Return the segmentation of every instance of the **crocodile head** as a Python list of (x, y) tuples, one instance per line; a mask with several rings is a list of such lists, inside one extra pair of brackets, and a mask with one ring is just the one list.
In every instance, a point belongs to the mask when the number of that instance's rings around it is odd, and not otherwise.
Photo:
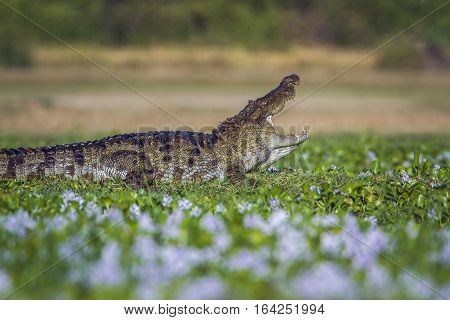
[(294, 74), (284, 78), (277, 87), (264, 96), (255, 100), (250, 100), (247, 106), (235, 116), (226, 120), (219, 125), (215, 132), (224, 137), (228, 145), (240, 154), (243, 161), (246, 171), (253, 169), (267, 166), (293, 151), (296, 147), (307, 139), (309, 134), (309, 130), (304, 130), (301, 134), (285, 135), (278, 133), (275, 128), (273, 122), (273, 116), (281, 112), (288, 101), (294, 99), (295, 95), (295, 86), (300, 83), (300, 77)]

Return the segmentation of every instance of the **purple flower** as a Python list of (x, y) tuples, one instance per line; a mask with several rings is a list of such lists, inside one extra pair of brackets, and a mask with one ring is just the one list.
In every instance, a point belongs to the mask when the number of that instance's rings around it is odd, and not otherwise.
[(440, 165), (436, 164), (432, 167), (436, 170), (438, 170), (442, 167)]
[(415, 222), (411, 220), (411, 221), (408, 222), (406, 226), (405, 231), (411, 239), (416, 239), (418, 235), (418, 230), (417, 226)]
[(95, 216), (99, 216), (102, 212), (101, 208), (95, 203), (93, 201), (89, 201), (86, 205), (84, 209), (86, 216), (90, 217)]
[(447, 240), (445, 243), (441, 253), (441, 260), (443, 264), (448, 265), (450, 264), (450, 241)]
[(139, 236), (138, 236), (133, 246), (133, 251), (136, 256), (145, 261), (152, 261), (156, 259), (158, 253), (158, 249), (155, 242), (150, 237), (141, 235)]
[(408, 174), (405, 170), (402, 170), (401, 175), (401, 182), (404, 183), (412, 183), (412, 180)]
[(73, 222), (77, 220), (79, 216), (79, 215), (75, 209), (71, 208), (70, 207), (69, 211), (66, 216), (67, 216), (68, 219)]
[(368, 171), (362, 171), (359, 173), (359, 177), (362, 178), (367, 178), (371, 176), (372, 174)]
[(429, 287), (435, 287), (432, 281), (428, 279), (422, 277), (418, 278), (413, 277), (406, 273), (402, 273), (400, 277), (401, 282), (405, 288), (405, 290), (409, 296), (420, 299), (427, 299), (435, 296), (435, 292)]
[(377, 156), (376, 156), (375, 152), (369, 150), (367, 154), (367, 158), (369, 162), (373, 162), (373, 161), (377, 160)]
[(386, 236), (386, 234), (378, 229), (373, 229), (372, 227), (367, 233), (363, 241), (372, 249), (378, 252), (380, 252), (386, 249), (388, 244), (388, 239)]
[(293, 282), (293, 288), (300, 298), (305, 299), (322, 299), (335, 298), (348, 299), (357, 296), (358, 287), (354, 281), (345, 273), (343, 269), (336, 265), (328, 262), (324, 262), (299, 275)]
[(260, 215), (256, 214), (252, 214), (244, 216), (244, 220), (243, 222), (245, 227), (249, 229), (257, 229), (262, 230), (266, 229), (266, 222)]
[(284, 210), (278, 209), (273, 212), (269, 217), (268, 224), (269, 230), (273, 232), (276, 231), (283, 231), (284, 228), (287, 224), (288, 220), (288, 216), (286, 212)]
[(58, 252), (61, 258), (65, 258), (69, 256), (71, 256), (71, 262), (72, 260), (73, 259), (80, 259), (79, 252), (77, 252), (78, 254), (75, 252), (81, 248), (83, 244), (83, 240), (82, 237), (78, 235), (79, 236), (74, 236), (65, 241), (64, 243), (59, 246)]
[(252, 204), (248, 202), (243, 202), (239, 204), (238, 205), (238, 211), (242, 214), (246, 212), (251, 210), (252, 206)]
[(199, 217), (201, 213), (201, 209), (200, 208), (196, 206), (197, 207), (192, 208), (191, 212), (190, 213), (190, 217)]
[(4, 218), (3, 225), (4, 229), (17, 236), (21, 238), (25, 237), (28, 231), (33, 229), (36, 225), (35, 221), (25, 210), (21, 208), (15, 214), (9, 215)]
[(12, 285), (11, 280), (8, 274), (4, 270), (0, 269), (0, 294), (3, 294), (9, 291)]
[(148, 215), (150, 214), (147, 213), (137, 216), (137, 220), (140, 230), (153, 232), (154, 231), (156, 230), (156, 226), (154, 224), (152, 218)]
[(304, 233), (291, 227), (286, 227), (282, 234), (279, 235), (275, 250), (275, 255), (278, 260), (283, 263), (289, 263), (300, 259), (305, 260), (309, 259), (311, 255), (311, 252), (308, 246), (306, 237), (305, 237)]
[(270, 198), (269, 201), (269, 205), (272, 210), (276, 209), (280, 207), (280, 201), (276, 198)]
[(223, 221), (216, 216), (211, 214), (207, 214), (202, 218), (200, 223), (202, 227), (203, 228), (208, 231), (212, 233), (217, 233), (222, 232), (225, 228)]
[(193, 267), (202, 262), (202, 257), (201, 252), (195, 249), (179, 247), (169, 246), (161, 248), (161, 258), (166, 276), (170, 279), (183, 276), (190, 272)]
[(109, 220), (114, 223), (118, 223), (122, 221), (123, 219), (122, 211), (116, 208), (112, 207), (105, 212)]
[(197, 279), (185, 285), (180, 291), (177, 298), (185, 300), (204, 300), (209, 299), (214, 300), (223, 298), (225, 291), (225, 286), (223, 282), (220, 278), (212, 276), (207, 276), (202, 278)]
[(311, 192), (315, 192), (319, 195), (321, 194), (321, 190), (320, 187), (313, 185), (311, 185), (310, 188), (309, 188)]
[(60, 208), (61, 211), (65, 211), (71, 203), (77, 203), (79, 207), (82, 207), (84, 203), (84, 200), (77, 194), (71, 190), (65, 190), (61, 196), (63, 203)]
[(227, 263), (228, 268), (233, 271), (251, 270), (252, 274), (257, 276), (262, 277), (266, 276), (269, 272), (269, 267), (266, 261), (266, 256), (264, 251), (260, 250), (257, 252), (252, 252), (247, 249), (242, 249), (237, 253), (231, 257)]
[(343, 242), (343, 240), (340, 234), (339, 234), (328, 232), (324, 233), (322, 233), (320, 241), (320, 246), (322, 251), (328, 254), (336, 255), (340, 253), (339, 252), (342, 246)]
[(325, 227), (333, 227), (337, 225), (339, 225), (339, 218), (334, 214), (330, 214), (328, 215), (315, 215), (311, 220), (312, 224), (316, 226)]
[(216, 213), (224, 213), (226, 210), (225, 206), (221, 203), (220, 203), (216, 205), (215, 210)]
[(141, 215), (141, 211), (138, 205), (137, 204), (133, 204), (129, 209), (130, 213), (130, 217), (131, 219), (135, 219), (139, 217)]
[(369, 222), (371, 228), (373, 228), (377, 227), (378, 221), (378, 219), (374, 216), (370, 216), (365, 219)]
[(192, 204), (188, 199), (182, 199), (178, 201), (178, 208), (182, 210), (187, 210), (191, 208)]
[(53, 230), (57, 231), (61, 231), (63, 229), (67, 226), (68, 222), (65, 218), (60, 215), (56, 215), (55, 217), (49, 218), (45, 220), (45, 226), (46, 232), (53, 231)]
[(432, 208), (427, 211), (427, 217), (431, 219), (439, 220), (439, 216), (437, 212), (435, 207)]
[(391, 276), (388, 274), (384, 268), (376, 264), (372, 264), (367, 270), (366, 273), (366, 279), (365, 284), (378, 296), (382, 298), (387, 298), (391, 297), (393, 289)]
[(184, 218), (183, 212), (182, 211), (178, 209), (171, 213), (167, 218), (164, 225), (163, 224), (162, 230), (163, 236), (167, 238), (174, 238), (178, 237), (180, 230), (180, 225), (182, 221)]
[(228, 233), (222, 232), (220, 233), (218, 233), (214, 238), (214, 247), (218, 249), (220, 251), (224, 251), (228, 249), (231, 244), (232, 241), (230, 236)]
[(339, 168), (334, 164), (332, 165), (331, 165), (330, 169), (332, 170), (336, 170)]
[(173, 200), (172, 197), (166, 194), (164, 194), (162, 199), (162, 203), (161, 201), (163, 207), (170, 207), (172, 203)]
[(104, 246), (101, 255), (100, 259), (93, 265), (90, 271), (90, 281), (93, 285), (116, 286), (120, 285), (124, 280), (124, 275), (123, 275), (119, 260), (120, 256), (120, 248), (116, 242), (110, 242)]

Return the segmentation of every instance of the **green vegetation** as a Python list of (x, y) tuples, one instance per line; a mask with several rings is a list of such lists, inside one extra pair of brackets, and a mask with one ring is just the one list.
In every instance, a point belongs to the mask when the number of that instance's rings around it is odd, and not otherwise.
[[(265, 0), (251, 0), (239, 1), (217, 0), (212, 1), (196, 0), (147, 1), (133, 0), (80, 0), (66, 1), (44, 0), (37, 2), (21, 0), (7, 0), (6, 2), (54, 34), (71, 43), (119, 46), (128, 45), (174, 45), (198, 44), (207, 45), (240, 46), (255, 49), (263, 48), (282, 49), (291, 44), (308, 43), (343, 46), (371, 46), (404, 29), (439, 6), (443, 1), (437, 0), (423, 1), (419, 0), (375, 1), (328, 0), (324, 1), (298, 0), (281, 1)], [(433, 59), (440, 59), (445, 56), (445, 50), (449, 44), (448, 31), (450, 27), (449, 10), (448, 6), (418, 26), (408, 39), (408, 48), (423, 51)], [(9, 47), (18, 46), (14, 51), (20, 51), (25, 43), (53, 44), (54, 39), (2, 4), (0, 4), (0, 41), (8, 43)], [(0, 57), (0, 62), (4, 64), (17, 65), (23, 64), (30, 59), (10, 60)], [(9, 52), (0, 51), (1, 55)]]
[[(11, 298), (187, 298), (395, 298), (441, 298), (450, 296), (449, 176), (449, 136), (375, 136), (363, 135), (314, 136), (297, 151), (277, 164), (275, 169), (250, 174), (257, 184), (232, 185), (228, 181), (189, 185), (157, 184), (150, 190), (133, 190), (116, 181), (105, 184), (66, 180), (10, 181), (0, 183), (0, 293), (5, 295), (57, 261), (63, 260), (14, 294)], [(41, 140), (5, 136), (0, 139), (0, 147), (74, 141), (75, 137)]]

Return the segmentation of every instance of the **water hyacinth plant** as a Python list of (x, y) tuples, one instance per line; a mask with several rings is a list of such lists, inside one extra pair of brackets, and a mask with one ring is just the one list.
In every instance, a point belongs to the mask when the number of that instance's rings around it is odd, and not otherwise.
[(177, 185), (158, 184), (151, 190), (133, 190), (115, 181), (104, 184), (65, 180), (11, 181), (0, 183), (0, 296), (13, 298), (104, 298), (137, 299), (176, 298), (189, 299), (266, 298), (271, 299), (294, 298), (308, 299), (343, 298), (383, 299), (390, 298), (444, 299), (450, 295), (450, 243), (448, 199), (449, 162), (447, 137), (404, 138), (363, 136), (346, 139), (339, 137), (319, 137), (271, 168), (249, 175), (256, 181), (255, 185), (213, 181), (205, 184)]

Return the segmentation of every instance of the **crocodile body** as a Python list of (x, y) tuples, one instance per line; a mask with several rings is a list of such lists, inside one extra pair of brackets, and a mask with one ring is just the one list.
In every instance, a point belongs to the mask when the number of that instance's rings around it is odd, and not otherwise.
[(58, 176), (96, 180), (119, 179), (135, 185), (140, 185), (157, 180), (186, 182), (210, 180), (216, 178), (242, 179), (247, 171), (267, 166), (289, 153), (308, 138), (308, 131), (298, 135), (282, 135), (277, 133), (273, 127), (272, 116), (281, 111), (288, 100), (293, 99), (295, 95), (294, 86), (300, 83), (300, 79), (296, 74), (287, 77), (273, 90), (263, 97), (249, 103), (238, 115), (227, 119), (209, 133), (204, 133), (181, 131), (166, 131), (124, 134), (108, 137), (95, 141), (35, 148), (0, 149), (0, 180)]

